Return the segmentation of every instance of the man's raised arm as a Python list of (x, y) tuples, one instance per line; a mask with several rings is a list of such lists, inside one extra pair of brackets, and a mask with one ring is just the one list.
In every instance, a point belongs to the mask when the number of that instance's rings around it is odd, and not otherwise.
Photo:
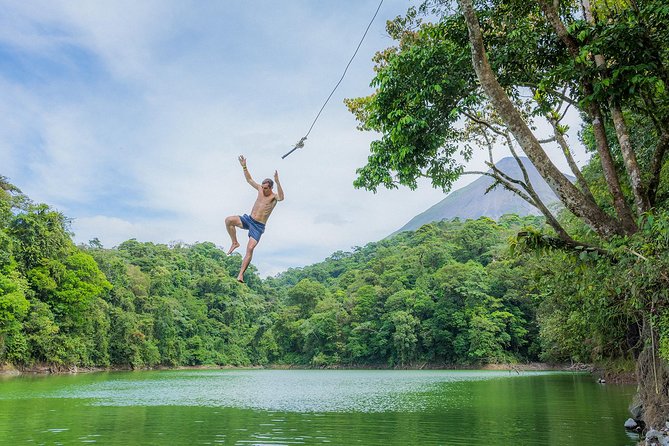
[(238, 159), (243, 169), (246, 181), (256, 190), (258, 190), (260, 186), (259, 184), (254, 181), (249, 172), (247, 168), (246, 161), (245, 157), (241, 154)]
[(284, 193), (278, 177), (278, 171), (275, 171), (274, 178), (275, 182), (277, 186), (277, 201), (281, 201), (284, 200)]

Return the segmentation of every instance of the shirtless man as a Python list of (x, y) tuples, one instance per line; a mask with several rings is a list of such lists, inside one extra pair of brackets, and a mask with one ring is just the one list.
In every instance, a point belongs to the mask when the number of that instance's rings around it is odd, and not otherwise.
[[(249, 240), (247, 245), (246, 254), (243, 259), (240, 272), (237, 278), (239, 282), (244, 283), (243, 276), (251, 261), (254, 249), (258, 243), (262, 234), (265, 229), (265, 225), (270, 215), (278, 201), (284, 200), (284, 194), (280, 184), (277, 170), (274, 174), (274, 181), (268, 178), (263, 180), (261, 184), (256, 183), (251, 176), (247, 168), (245, 156), (239, 155), (239, 161), (242, 167), (246, 180), (252, 187), (258, 191), (257, 197), (252, 209), (250, 216), (245, 214), (241, 216), (230, 216), (225, 219), (226, 227), (231, 239), (232, 244), (227, 254), (230, 255), (234, 250), (240, 246), (236, 234), (236, 226), (249, 231)], [(271, 190), (275, 181), (278, 189), (276, 194)]]

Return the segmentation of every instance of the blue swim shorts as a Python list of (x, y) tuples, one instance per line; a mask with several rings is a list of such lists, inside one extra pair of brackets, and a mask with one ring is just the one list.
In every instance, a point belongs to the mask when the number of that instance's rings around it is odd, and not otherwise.
[(249, 237), (254, 239), (259, 242), (260, 239), (265, 230), (265, 224), (257, 221), (248, 215), (246, 214), (240, 216), (240, 221), (241, 219), (243, 229), (249, 230)]

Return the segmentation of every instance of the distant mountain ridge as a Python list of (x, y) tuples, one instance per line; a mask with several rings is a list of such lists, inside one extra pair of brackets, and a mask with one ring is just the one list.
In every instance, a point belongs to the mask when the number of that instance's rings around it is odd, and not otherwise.
[[(492, 185), (494, 180), (488, 176), (482, 175), (472, 183), (452, 192), (444, 199), (416, 216), (394, 233), (411, 230), (415, 230), (428, 223), (457, 217), (461, 219), (475, 219), (482, 216), (486, 216), (496, 220), (503, 215), (513, 213), (523, 216), (541, 214), (538, 210), (516, 195), (500, 186), (497, 187), (486, 194), (485, 191)], [(538, 194), (547, 206), (560, 201), (540, 175), (532, 163), (525, 157), (521, 158), (531, 182)], [(513, 178), (522, 179), (522, 173), (514, 157), (506, 157), (497, 162), (496, 166), (502, 171)]]

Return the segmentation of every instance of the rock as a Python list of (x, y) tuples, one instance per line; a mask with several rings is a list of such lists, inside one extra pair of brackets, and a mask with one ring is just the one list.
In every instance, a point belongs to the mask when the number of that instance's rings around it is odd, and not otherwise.
[(637, 420), (642, 419), (643, 415), (643, 406), (641, 403), (637, 403), (632, 405), (629, 409), (633, 419)]
[(637, 428), (638, 424), (637, 423), (634, 419), (630, 418), (629, 418), (625, 421), (624, 426), (625, 428), (629, 430), (633, 430)]
[(646, 434), (645, 445), (648, 446), (669, 446), (669, 438), (664, 432), (658, 431), (654, 429), (650, 429)]

